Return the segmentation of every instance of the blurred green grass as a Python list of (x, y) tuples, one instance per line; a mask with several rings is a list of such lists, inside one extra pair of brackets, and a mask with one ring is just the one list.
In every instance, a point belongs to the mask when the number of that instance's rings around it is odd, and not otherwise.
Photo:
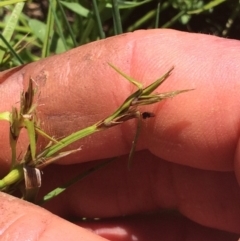
[(34, 61), (55, 54), (64, 52), (77, 46), (125, 32), (130, 32), (139, 29), (162, 28), (171, 28), (191, 32), (197, 32), (211, 34), (231, 38), (240, 39), (240, 30), (239, 17), (240, 5), (239, 1), (214, 0), (210, 1), (204, 0), (167, 0), (163, 1), (149, 0), (69, 0), (62, 1), (58, 0), (29, 1), (17, 0), (6, 0), (0, 2), (0, 70), (4, 70), (16, 66)]

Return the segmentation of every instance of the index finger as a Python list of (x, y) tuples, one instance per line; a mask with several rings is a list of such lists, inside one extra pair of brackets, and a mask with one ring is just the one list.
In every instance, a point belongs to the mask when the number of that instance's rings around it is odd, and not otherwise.
[[(138, 147), (140, 149), (148, 149), (156, 155), (169, 161), (200, 168), (216, 170), (232, 170), (235, 151), (238, 140), (239, 113), (238, 82), (240, 74), (238, 49), (240, 45), (238, 41), (222, 39), (217, 37), (198, 34), (191, 34), (168, 30), (148, 30), (122, 35), (86, 45), (57, 56), (52, 57), (27, 65), (9, 77), (1, 86), (2, 91), (15, 86), (11, 91), (11, 100), (8, 105), (16, 101), (12, 96), (17, 96), (18, 92), (27, 82), (30, 76), (34, 78), (41, 90), (40, 105), (38, 109), (39, 116), (42, 121), (42, 129), (56, 137), (63, 137), (77, 130), (92, 124), (109, 115), (119, 106), (126, 97), (134, 91), (134, 87), (124, 80), (108, 66), (107, 62), (112, 63), (124, 72), (147, 85), (165, 73), (171, 66), (175, 66), (174, 72), (168, 80), (164, 83), (159, 92), (182, 89), (194, 89), (196, 90), (146, 108), (156, 114), (155, 118), (147, 121), (142, 131)], [(61, 162), (67, 164), (109, 157), (124, 154), (129, 152), (135, 131), (135, 122), (129, 122), (120, 127), (97, 134), (93, 137), (87, 138), (71, 146), (72, 149), (83, 145), (82, 151), (71, 158), (65, 159)], [(2, 98), (5, 102), (10, 99), (10, 94), (4, 92)]]

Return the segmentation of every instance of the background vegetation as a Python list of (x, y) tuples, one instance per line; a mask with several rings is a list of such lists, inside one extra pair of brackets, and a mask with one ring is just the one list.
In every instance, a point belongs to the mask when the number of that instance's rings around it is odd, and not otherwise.
[(0, 70), (4, 70), (9, 68), (37, 60), (47, 56), (63, 52), (80, 45), (93, 41), (126, 32), (130, 32), (138, 29), (161, 28), (171, 28), (191, 32), (197, 32), (211, 34), (231, 38), (240, 39), (240, 15), (239, 17), (240, 5), (239, 0), (233, 0), (229, 1), (225, 0), (164, 0), (160, 1), (154, 0), (62, 0), (35, 0), (30, 1), (18, 0), (6, 0), (0, 2)]

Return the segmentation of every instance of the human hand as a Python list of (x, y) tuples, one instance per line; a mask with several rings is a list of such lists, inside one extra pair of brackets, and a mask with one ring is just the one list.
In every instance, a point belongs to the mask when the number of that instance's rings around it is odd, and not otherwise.
[[(37, 83), (40, 91), (38, 115), (42, 122), (42, 129), (56, 137), (62, 137), (98, 121), (112, 113), (135, 88), (108, 66), (107, 62), (112, 63), (124, 72), (147, 85), (166, 72), (171, 66), (175, 66), (173, 73), (167, 81), (159, 88), (159, 92), (194, 88), (195, 90), (154, 105), (145, 107), (149, 111), (154, 112), (156, 117), (144, 121), (138, 143), (138, 150), (134, 157), (133, 164), (129, 172), (127, 168), (127, 157), (136, 129), (136, 122), (130, 121), (121, 125), (82, 140), (70, 147), (75, 148), (82, 144), (82, 151), (60, 161), (60, 165), (52, 165), (44, 170), (42, 191), (49, 190), (66, 181), (99, 160), (115, 156), (123, 156), (107, 167), (95, 173), (73, 186), (63, 194), (45, 205), (47, 209), (66, 219), (76, 220), (81, 217), (116, 218), (113, 220), (87, 223), (79, 222), (81, 226), (92, 229), (101, 236), (113, 240), (181, 240), (220, 240), (236, 240), (237, 236), (230, 232), (240, 233), (240, 193), (237, 178), (240, 182), (239, 116), (240, 102), (238, 95), (240, 68), (239, 42), (205, 35), (183, 33), (170, 30), (147, 30), (119, 36), (80, 47), (63, 54), (45, 59), (8, 72), (1, 73), (0, 80), (1, 105), (0, 112), (8, 110), (19, 101), (19, 94), (31, 75)], [(20, 235), (17, 240), (36, 239), (39, 235), (42, 240), (66, 240), (66, 235), (69, 240), (102, 240), (102, 239), (51, 214), (37, 207), (1, 193), (2, 235)], [(10, 154), (6, 138), (8, 134), (8, 127), (6, 123), (1, 123), (1, 172), (4, 173), (9, 167)], [(157, 212), (163, 209), (176, 209), (190, 220), (172, 213), (160, 213), (153, 216), (128, 218), (129, 215), (138, 215), (148, 212)], [(24, 150), (27, 142), (25, 137), (20, 142), (20, 150)]]

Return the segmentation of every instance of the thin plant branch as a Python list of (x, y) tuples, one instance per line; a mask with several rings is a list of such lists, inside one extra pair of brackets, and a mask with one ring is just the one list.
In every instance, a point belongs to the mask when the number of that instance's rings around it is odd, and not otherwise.
[[(108, 129), (132, 119), (137, 119), (138, 121), (136, 132), (129, 155), (129, 162), (128, 167), (130, 167), (131, 163), (136, 147), (139, 136), (142, 119), (150, 118), (156, 116), (150, 112), (141, 112), (137, 107), (144, 105), (148, 105), (156, 103), (168, 98), (171, 98), (181, 93), (189, 91), (192, 89), (172, 91), (164, 93), (153, 93), (170, 75), (173, 70), (173, 67), (161, 77), (144, 88), (140, 82), (127, 75), (111, 64), (109, 65), (129, 82), (137, 87), (136, 91), (126, 98), (124, 102), (112, 114), (92, 125), (81, 130), (77, 131), (66, 137), (59, 140), (55, 140), (42, 130), (39, 125), (36, 116), (36, 105), (34, 102), (35, 91), (33, 87), (33, 81), (30, 77), (28, 90), (21, 95), (20, 110), (14, 107), (11, 113), (7, 112), (0, 113), (0, 119), (10, 121), (10, 144), (12, 151), (12, 166), (10, 171), (0, 182), (0, 190), (6, 192), (14, 190), (23, 179), (25, 179), (25, 187), (23, 191), (23, 198), (27, 199), (30, 201), (36, 200), (36, 196), (41, 184), (41, 172), (37, 171), (65, 156), (81, 150), (81, 147), (73, 150), (63, 152), (59, 152), (64, 148), (77, 141), (85, 137), (100, 131)], [(23, 128), (26, 128), (29, 138), (29, 146), (23, 158), (18, 162), (16, 150), (18, 139)], [(102, 167), (101, 165), (84, 173), (79, 175), (71, 180), (66, 184), (54, 190), (45, 196), (42, 202), (46, 201), (63, 192), (67, 187), (80, 180), (94, 171)], [(45, 148), (37, 153), (36, 148), (38, 134), (48, 139), (50, 142)], [(37, 180), (31, 180), (32, 177)], [(32, 185), (36, 182), (36, 186)], [(107, 161), (103, 166), (108, 163)]]

